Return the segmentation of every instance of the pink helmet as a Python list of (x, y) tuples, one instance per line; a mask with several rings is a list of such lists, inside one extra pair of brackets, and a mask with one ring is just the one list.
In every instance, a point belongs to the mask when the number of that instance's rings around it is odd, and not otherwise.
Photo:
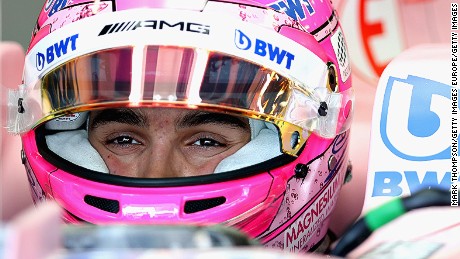
[[(26, 57), (23, 84), (9, 95), (9, 131), (21, 134), (23, 143), (22, 159), (27, 171), (34, 201), (53, 199), (65, 209), (64, 219), (69, 222), (116, 223), (182, 223), (201, 224), (220, 223), (238, 228), (267, 246), (292, 251), (312, 251), (327, 243), (329, 219), (349, 170), (348, 153), (349, 129), (352, 116), (353, 97), (347, 48), (338, 18), (329, 1), (303, 1), (297, 6), (291, 1), (186, 1), (80, 0), (68, 1), (48, 0), (42, 9)], [(208, 111), (246, 118), (250, 123), (251, 139), (240, 149), (220, 162), (213, 171), (205, 175), (173, 178), (136, 178), (109, 173), (105, 161), (88, 140), (88, 123), (92, 112), (108, 108), (168, 108)]]

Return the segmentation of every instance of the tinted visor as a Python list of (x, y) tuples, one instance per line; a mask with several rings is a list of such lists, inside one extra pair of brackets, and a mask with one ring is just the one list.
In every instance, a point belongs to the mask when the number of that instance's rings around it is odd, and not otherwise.
[(224, 106), (259, 112), (269, 115), (279, 114), (284, 108), (278, 104), (287, 99), (292, 82), (272, 71), (246, 61), (222, 54), (186, 48), (150, 46), (138, 53), (132, 48), (125, 48), (108, 50), (80, 57), (59, 67), (45, 76), (42, 80), (44, 114), (51, 114), (55, 111), (63, 110), (83, 105), (100, 104), (117, 102), (128, 103), (135, 105), (139, 103), (164, 102), (191, 105), (202, 104)]

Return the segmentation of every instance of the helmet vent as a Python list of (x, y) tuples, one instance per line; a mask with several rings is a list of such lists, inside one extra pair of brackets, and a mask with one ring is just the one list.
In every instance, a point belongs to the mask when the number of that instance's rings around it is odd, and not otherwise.
[(204, 199), (198, 200), (194, 200), (188, 201), (185, 203), (184, 210), (185, 213), (189, 214), (197, 212), (206, 210), (220, 205), (225, 203), (226, 199), (225, 197), (216, 197), (214, 198)]
[(89, 205), (108, 212), (113, 213), (118, 213), (120, 208), (119, 203), (117, 200), (108, 199), (89, 195), (84, 196), (84, 201)]

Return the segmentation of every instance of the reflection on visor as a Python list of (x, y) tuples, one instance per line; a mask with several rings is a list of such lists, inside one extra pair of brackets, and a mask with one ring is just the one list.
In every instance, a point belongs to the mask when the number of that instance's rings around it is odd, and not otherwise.
[[(45, 75), (40, 82), (41, 94), (37, 91), (27, 93), (27, 100), (22, 104), (25, 111), (22, 126), (14, 126), (18, 132), (23, 132), (41, 123), (66, 113), (82, 111), (95, 107), (99, 108), (121, 106), (134, 107), (167, 105), (171, 107), (188, 106), (234, 111), (239, 114), (274, 122), (283, 131), (302, 133), (313, 130), (325, 137), (333, 137), (344, 123), (338, 127), (337, 118), (342, 102), (350, 100), (353, 94), (335, 93), (327, 92), (325, 87), (314, 86), (322, 91), (313, 90), (276, 72), (233, 56), (199, 49), (159, 46), (150, 46), (143, 48), (133, 48), (129, 47), (107, 50), (80, 57), (70, 61)], [(299, 148), (299, 145), (291, 147), (283, 143), (283, 149), (293, 151)], [(328, 109), (329, 114), (318, 111)], [(293, 124), (287, 127), (285, 121)]]
[[(107, 102), (126, 102), (135, 103), (153, 101), (160, 101), (190, 104), (207, 104), (231, 107), (260, 112), (273, 115), (280, 113), (283, 108), (275, 104), (285, 102), (289, 93), (291, 81), (273, 72), (254, 64), (228, 56), (216, 53), (200, 53), (199, 50), (151, 46), (133, 64), (132, 57), (137, 54), (130, 48), (111, 50), (81, 57), (58, 68), (45, 76), (42, 80), (44, 99), (44, 114), (86, 104), (97, 104)], [(144, 64), (144, 70), (133, 68), (137, 64)]]

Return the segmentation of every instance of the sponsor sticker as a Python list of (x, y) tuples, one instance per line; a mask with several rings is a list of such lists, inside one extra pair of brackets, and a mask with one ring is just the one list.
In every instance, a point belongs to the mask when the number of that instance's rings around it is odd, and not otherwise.
[(75, 34), (70, 36), (55, 43), (46, 48), (44, 52), (39, 51), (36, 55), (36, 67), (38, 71), (42, 71), (46, 65), (50, 64), (54, 61), (66, 55), (70, 52), (74, 52), (77, 48), (77, 44), (76, 44), (79, 34)]
[(277, 46), (273, 43), (268, 42), (261, 39), (255, 38), (251, 38), (241, 30), (235, 28), (235, 37), (234, 39), (235, 45), (238, 49), (246, 51), (250, 51), (257, 55), (265, 58), (279, 65), (284, 64), (284, 67), (289, 70), (291, 67), (292, 62), (295, 58), (295, 55), (288, 51)]

